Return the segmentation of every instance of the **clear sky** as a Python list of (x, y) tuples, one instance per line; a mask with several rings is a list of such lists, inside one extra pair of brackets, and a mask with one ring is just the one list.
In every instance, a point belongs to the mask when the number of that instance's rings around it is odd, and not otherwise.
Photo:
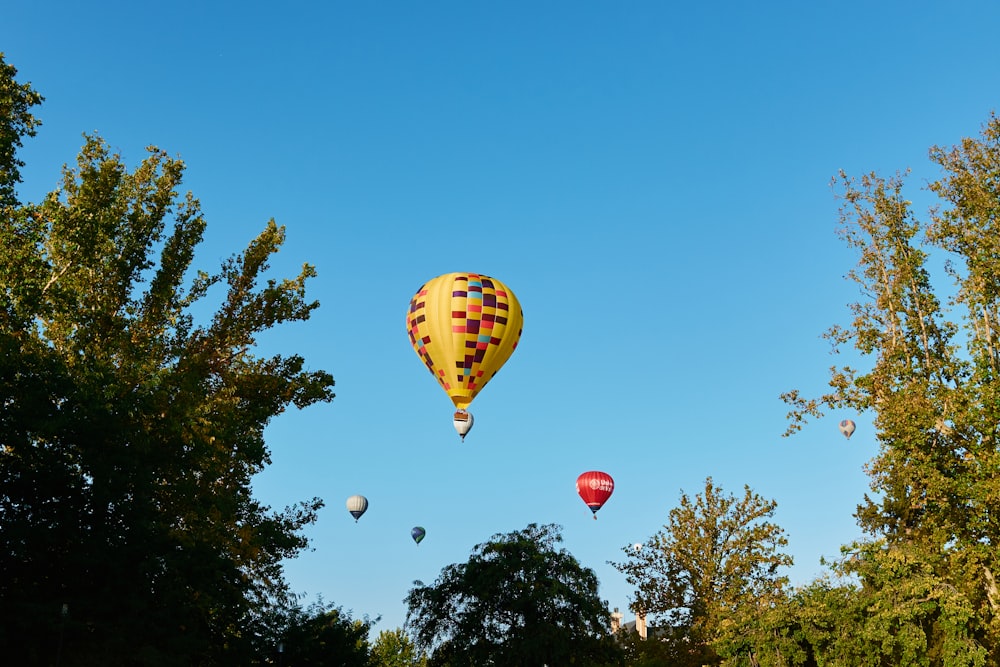
[[(39, 136), (25, 143), (22, 199), (35, 200), (58, 185), (60, 165), (73, 161), (86, 132), (99, 132), (134, 168), (153, 144), (188, 163), (186, 185), (201, 201), (210, 227), (195, 264), (208, 270), (241, 248), (272, 218), (287, 227), (288, 242), (274, 262), (274, 277), (292, 276), (305, 261), (318, 267), (309, 293), (323, 304), (312, 319), (262, 337), (261, 353), (299, 353), (337, 379), (335, 402), (276, 417), (267, 433), (274, 463), (254, 485), (261, 500), (277, 508), (317, 495), (328, 503), (309, 533), (313, 549), (286, 566), (294, 590), (380, 620), (376, 631), (403, 625), (406, 595), (414, 580), (433, 582), (445, 565), (466, 561), (474, 545), (533, 522), (561, 524), (566, 548), (599, 575), (602, 598), (625, 612), (632, 590), (608, 561), (660, 530), (682, 490), (697, 494), (708, 475), (729, 492), (746, 485), (779, 503), (775, 519), (788, 533), (794, 583), (805, 583), (824, 571), (818, 561), (859, 535), (852, 513), (868, 487), (862, 466), (877, 451), (868, 415), (831, 414), (787, 440), (781, 391), (823, 392), (833, 358), (820, 333), (848, 317), (846, 304), (860, 295), (843, 277), (857, 258), (835, 238), (838, 205), (829, 182), (840, 168), (854, 174), (912, 168), (912, 199), (923, 201), (922, 183), (936, 176), (926, 150), (976, 134), (1000, 100), (999, 4), (995, 2), (464, 2), (9, 2), (0, 21), (0, 51), (46, 97)], [(451, 426), (452, 405), (409, 346), (404, 320), (410, 297), (429, 278), (457, 270), (499, 277), (519, 296), (526, 317), (520, 348), (472, 405), (477, 424), (463, 445)], [(595, 522), (574, 489), (576, 475), (591, 468), (611, 473), (617, 488)], [(347, 512), (345, 498), (365, 494), (371, 507), (358, 524)], [(847, 442), (835, 426), (845, 416), (858, 420), (858, 432)], [(428, 531), (418, 548), (409, 537), (414, 524)]]

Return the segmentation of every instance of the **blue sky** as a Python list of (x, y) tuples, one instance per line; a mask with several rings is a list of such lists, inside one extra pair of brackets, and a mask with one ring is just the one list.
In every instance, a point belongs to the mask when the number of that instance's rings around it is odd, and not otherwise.
[[(320, 272), (309, 291), (322, 305), (310, 322), (281, 328), (261, 338), (261, 353), (299, 353), (337, 378), (335, 402), (279, 416), (267, 430), (274, 463), (256, 482), (258, 497), (276, 508), (318, 495), (328, 502), (309, 534), (314, 548), (286, 566), (293, 589), (381, 620), (375, 630), (401, 626), (412, 581), (432, 582), (446, 565), (465, 561), (474, 545), (533, 522), (561, 524), (566, 548), (599, 575), (602, 599), (625, 610), (632, 590), (608, 561), (660, 530), (682, 490), (695, 494), (709, 475), (726, 490), (739, 492), (744, 484), (779, 503), (775, 519), (787, 531), (794, 583), (806, 583), (823, 571), (818, 559), (860, 535), (851, 514), (868, 487), (862, 466), (877, 451), (868, 415), (832, 414), (787, 440), (781, 392), (796, 387), (811, 395), (825, 390), (828, 366), (852, 356), (831, 357), (820, 333), (846, 319), (857, 290), (843, 278), (857, 258), (835, 238), (837, 204), (829, 181), (841, 168), (853, 174), (911, 168), (912, 200), (923, 202), (922, 183), (935, 177), (926, 150), (976, 134), (998, 102), (1000, 59), (995, 36), (1000, 6), (993, 2), (847, 2), (833, 3), (381, 2), (18, 3), (4, 9), (0, 45), (10, 63), (46, 97), (39, 136), (25, 143), (22, 199), (35, 200), (58, 185), (60, 165), (73, 161), (84, 133), (97, 131), (134, 167), (152, 143), (187, 162), (186, 187), (200, 199), (210, 227), (195, 264), (208, 270), (244, 246), (272, 218), (287, 227), (288, 242), (273, 263), (275, 276), (292, 276), (307, 261)], [(451, 404), (409, 346), (404, 322), (410, 296), (427, 279), (456, 270), (496, 276), (517, 293), (526, 317), (519, 349), (472, 405), (477, 424), (463, 445), (451, 427)], [(595, 521), (573, 489), (579, 472), (602, 469), (617, 480), (614, 494)], [(356, 524), (343, 504), (355, 492), (369, 497), (369, 512)], [(858, 432), (847, 442), (835, 426), (845, 416), (858, 420)], [(414, 524), (428, 531), (419, 548), (409, 538)]]

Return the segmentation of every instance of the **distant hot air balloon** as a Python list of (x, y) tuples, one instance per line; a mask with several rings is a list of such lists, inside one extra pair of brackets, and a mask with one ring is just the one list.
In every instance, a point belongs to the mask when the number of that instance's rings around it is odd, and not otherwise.
[(593, 519), (597, 519), (596, 513), (604, 504), (612, 494), (614, 487), (614, 482), (611, 476), (606, 473), (598, 471), (589, 471), (581, 474), (577, 479), (576, 484), (577, 492), (593, 513)]
[(472, 427), (473, 419), (467, 408), (482, 389), (506, 362), (518, 344), (522, 332), (523, 316), (521, 306), (511, 290), (498, 280), (477, 273), (449, 273), (437, 277), (424, 284), (412, 298), (407, 315), (407, 326), (410, 342), (419, 356), (455, 405), (454, 426), (463, 439)]
[(851, 435), (852, 435), (856, 428), (855, 422), (849, 419), (844, 419), (839, 424), (839, 430), (846, 438), (850, 439)]
[(417, 545), (425, 538), (426, 532), (424, 528), (419, 526), (417, 526), (411, 529), (411, 536)]
[(466, 410), (458, 410), (454, 413), (453, 424), (456, 430), (464, 443), (464, 437), (465, 437), (471, 429), (474, 423), (474, 418), (472, 414)]
[(348, 498), (346, 502), (347, 509), (357, 522), (360, 517), (365, 513), (368, 507), (368, 502), (367, 498), (361, 495), (353, 495)]

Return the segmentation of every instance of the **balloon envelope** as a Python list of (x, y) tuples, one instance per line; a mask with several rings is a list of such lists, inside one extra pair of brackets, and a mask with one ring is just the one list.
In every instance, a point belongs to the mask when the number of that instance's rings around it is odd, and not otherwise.
[(366, 511), (368, 507), (368, 501), (363, 495), (353, 495), (348, 498), (346, 502), (346, 506), (351, 515), (355, 518), (356, 522)]
[(855, 430), (856, 426), (855, 422), (849, 419), (844, 419), (839, 424), (839, 430), (845, 437), (849, 439)]
[(411, 529), (411, 536), (414, 541), (418, 544), (425, 538), (426, 532), (423, 527), (418, 526)]
[(596, 513), (612, 495), (614, 488), (614, 481), (609, 474), (599, 471), (589, 471), (581, 474), (577, 479), (576, 484), (577, 492), (594, 514), (596, 520)]
[(510, 357), (519, 342), (523, 321), (521, 306), (511, 290), (499, 280), (476, 273), (449, 273), (437, 277), (424, 284), (412, 298), (407, 316), (407, 327), (411, 344), (418, 355), (458, 409), (464, 410)]

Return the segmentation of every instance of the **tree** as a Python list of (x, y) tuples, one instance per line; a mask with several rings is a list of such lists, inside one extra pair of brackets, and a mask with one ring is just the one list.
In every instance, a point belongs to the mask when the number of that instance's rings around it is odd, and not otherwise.
[(398, 628), (391, 631), (382, 630), (371, 647), (370, 656), (372, 667), (426, 667), (427, 660), (423, 653), (417, 650), (416, 646), (403, 629)]
[(631, 628), (624, 628), (618, 631), (616, 640), (623, 650), (624, 658), (622, 664), (628, 667), (686, 667), (690, 665), (700, 667), (703, 663), (699, 661), (704, 651), (692, 647), (688, 641), (683, 628), (667, 626), (648, 628), (649, 633), (645, 639)]
[(610, 611), (598, 596), (598, 581), (593, 571), (584, 567), (566, 550), (555, 547), (562, 539), (559, 526), (530, 524), (524, 530), (492, 536), (491, 540), (475, 547), (468, 562), (446, 566), (433, 585), (417, 584), (406, 597), (408, 608), (406, 625), (414, 631), (417, 646), (432, 652), (430, 664), (457, 667), (492, 665), (498, 666), (557, 665), (599, 665), (614, 659), (618, 652), (609, 631)]
[(764, 611), (782, 601), (788, 578), (778, 573), (779, 568), (793, 564), (791, 557), (781, 552), (787, 541), (781, 528), (770, 522), (777, 503), (760, 497), (746, 485), (742, 498), (727, 494), (708, 477), (703, 491), (692, 498), (682, 492), (679, 506), (669, 511), (667, 524), (638, 550), (631, 545), (622, 548), (628, 559), (613, 564), (637, 588), (632, 608), (664, 623), (660, 638), (675, 644), (692, 665), (718, 663), (721, 656), (753, 655), (755, 651), (755, 630)]
[[(225, 261), (218, 272), (190, 274), (194, 253), (206, 226), (196, 198), (177, 195), (185, 165), (157, 148), (131, 173), (97, 136), (87, 136), (74, 168), (64, 166), (62, 186), (38, 204), (16, 205), (8, 195), (0, 214), (0, 650), (12, 664), (41, 664), (59, 657), (62, 664), (247, 664), (268, 645), (267, 611), (288, 597), (280, 563), (307, 545), (300, 529), (314, 520), (321, 501), (315, 498), (277, 512), (253, 499), (250, 479), (270, 462), (263, 431), (271, 419), (292, 405), (300, 408), (332, 399), (333, 377), (323, 371), (307, 371), (299, 355), (264, 357), (254, 355), (255, 335), (281, 323), (307, 319), (317, 303), (305, 300), (305, 283), (315, 272), (306, 264), (297, 278), (261, 284), (270, 257), (283, 243), (285, 230), (271, 221), (243, 252)], [(16, 146), (37, 124), (24, 111), (40, 97), (12, 81), (13, 68), (0, 65), (0, 89), (5, 95), (0, 122), (5, 146)], [(2, 154), (5, 186), (17, 181), (16, 158)], [(222, 297), (215, 309), (207, 303), (213, 294)]]
[[(865, 633), (883, 639), (885, 664), (975, 665), (1000, 663), (1000, 591), (995, 580), (1000, 562), (1000, 517), (994, 509), (1000, 499), (1000, 452), (997, 448), (1000, 411), (1000, 119), (992, 114), (978, 138), (967, 138), (953, 148), (932, 147), (930, 157), (943, 173), (927, 187), (940, 201), (921, 221), (904, 193), (906, 173), (885, 178), (873, 173), (854, 178), (842, 173), (836, 181), (843, 199), (840, 236), (860, 253), (858, 268), (849, 275), (859, 285), (863, 300), (852, 305), (853, 321), (826, 332), (836, 349), (851, 344), (870, 365), (867, 370), (833, 366), (828, 394), (806, 399), (796, 390), (782, 395), (791, 408), (789, 434), (829, 409), (871, 412), (880, 451), (868, 465), (873, 493), (858, 507), (857, 518), (871, 540), (852, 546), (863, 558), (845, 560), (839, 570), (862, 578), (862, 594), (881, 604), (865, 618)], [(934, 288), (932, 266), (943, 266), (953, 284), (947, 289)]]
[(357, 620), (340, 608), (329, 606), (320, 601), (304, 608), (296, 604), (292, 605), (284, 616), (284, 626), (279, 635), (278, 653), (274, 662), (297, 667), (369, 667), (369, 646), (367, 638), (372, 625), (366, 620)]
[(6, 63), (3, 52), (0, 52), (0, 209), (16, 206), (15, 187), (21, 181), (20, 168), (25, 165), (16, 156), (17, 149), (21, 147), (23, 138), (34, 136), (41, 122), (30, 113), (31, 108), (41, 103), (43, 98), (28, 84), (20, 84), (15, 79), (17, 69)]
[(794, 644), (796, 650), (784, 651), (791, 659), (787, 663), (775, 662), (770, 664), (801, 665), (805, 667), (870, 667), (881, 664), (880, 647), (861, 638), (862, 619), (866, 611), (857, 587), (853, 581), (836, 581), (824, 576), (792, 592), (785, 604), (775, 607), (764, 623), (784, 640), (785, 645)]

